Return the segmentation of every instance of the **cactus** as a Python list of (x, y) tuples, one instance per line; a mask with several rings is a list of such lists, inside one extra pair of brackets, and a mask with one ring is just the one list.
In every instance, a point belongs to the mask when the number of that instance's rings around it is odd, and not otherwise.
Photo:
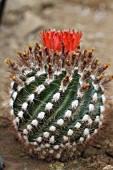
[(34, 49), (30, 46), (22, 53), (18, 52), (20, 58), (17, 63), (16, 63), (7, 58), (5, 61), (10, 67), (10, 77), (12, 78), (10, 94), (11, 97), (9, 102), (11, 109), (10, 113), (13, 125), (19, 138), (26, 147), (29, 152), (38, 156), (38, 158), (47, 159), (57, 159), (64, 160), (75, 156), (80, 145), (84, 145), (96, 135), (103, 122), (105, 109), (105, 102), (106, 100), (104, 86), (113, 79), (113, 76), (105, 75), (105, 71), (110, 64), (106, 64), (102, 65), (98, 63), (98, 59), (93, 54), (94, 49), (81, 51), (80, 48), (80, 44), (82, 33), (73, 31), (60, 31), (50, 30), (41, 32), (41, 37), (43, 44), (43, 48), (36, 42)]

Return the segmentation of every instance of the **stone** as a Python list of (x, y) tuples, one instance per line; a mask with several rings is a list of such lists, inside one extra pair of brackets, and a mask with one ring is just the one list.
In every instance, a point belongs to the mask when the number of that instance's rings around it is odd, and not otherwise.
[(25, 8), (29, 7), (33, 7), (37, 5), (37, 0), (32, 0), (34, 1), (28, 0), (23, 0), (25, 1), (21, 0), (17, 1), (18, 0), (8, 0), (6, 4), (6, 7), (8, 12), (12, 11), (16, 11), (25, 10)]
[(107, 165), (107, 166), (102, 169), (104, 170), (113, 170), (113, 166), (111, 165)]
[(42, 27), (43, 23), (40, 17), (34, 14), (30, 11), (26, 11), (28, 12), (25, 12), (23, 21), (18, 25), (16, 29), (16, 33), (20, 40), (20, 38), (23, 38), (27, 36), (31, 33), (32, 33), (36, 30), (38, 33), (38, 30)]

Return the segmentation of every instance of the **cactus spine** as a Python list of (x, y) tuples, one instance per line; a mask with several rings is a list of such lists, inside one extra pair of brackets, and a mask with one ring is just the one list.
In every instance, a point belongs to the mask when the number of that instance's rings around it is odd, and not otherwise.
[(10, 115), (11, 115), (14, 128), (15, 128), (20, 139), (29, 149), (33, 154), (37, 154), (39, 158), (46, 159), (65, 159), (75, 156), (78, 145), (84, 144), (96, 134), (103, 121), (105, 108), (105, 102), (106, 98), (104, 93), (104, 86), (113, 79), (113, 76), (104, 75), (104, 72), (110, 64), (100, 65), (98, 64), (98, 60), (93, 54), (93, 49), (89, 51), (85, 50), (81, 52), (79, 45), (82, 34), (81, 32), (59, 31), (52, 31), (50, 30), (41, 32), (42, 40), (45, 47), (41, 47), (37, 42), (34, 48), (30, 47), (22, 53), (18, 52), (20, 59), (18, 63), (15, 63), (8, 59), (6, 59), (6, 63), (11, 67), (10, 77), (12, 78), (10, 94), (11, 97), (9, 102), (11, 107)]

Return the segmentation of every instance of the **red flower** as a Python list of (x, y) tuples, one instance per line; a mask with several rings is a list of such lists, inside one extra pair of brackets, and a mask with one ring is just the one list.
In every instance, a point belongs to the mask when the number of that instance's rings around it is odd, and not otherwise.
[(53, 51), (57, 51), (61, 52), (62, 50), (63, 45), (64, 47), (65, 52), (75, 51), (78, 46), (80, 42), (80, 40), (82, 36), (82, 32), (75, 32), (73, 29), (72, 33), (70, 30), (66, 31), (65, 30), (63, 31), (58, 31), (51, 30), (47, 31), (42, 31), (41, 33), (42, 41), (45, 47), (46, 47), (50, 50)]

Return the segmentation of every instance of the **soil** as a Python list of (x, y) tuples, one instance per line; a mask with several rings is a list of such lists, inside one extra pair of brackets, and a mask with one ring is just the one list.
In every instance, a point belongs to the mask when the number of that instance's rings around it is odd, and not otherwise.
[[(16, 60), (17, 55), (16, 54), (17, 50), (23, 51), (24, 47), (28, 45), (32, 45), (41, 38), (37, 34), (43, 29), (72, 29), (81, 30), (84, 34), (81, 45), (81, 49), (88, 48), (90, 51), (90, 48), (95, 47), (95, 55), (100, 59), (102, 63), (111, 62), (113, 62), (113, 50), (112, 43), (113, 45), (113, 26), (112, 22), (113, 0), (89, 0), (91, 1), (85, 0), (44, 0), (40, 1), (36, 0), (18, 0), (20, 1), (12, 0), (8, 0), (6, 5), (3, 19), (2, 24), (0, 30), (0, 154), (2, 154), (5, 165), (5, 170), (72, 170), (90, 170), (97, 169), (95, 170), (113, 169), (113, 102), (113, 82), (107, 89), (109, 114), (107, 123), (105, 127), (106, 128), (102, 128), (100, 137), (94, 142), (94, 144), (86, 148), (83, 154), (75, 160), (66, 162), (48, 162), (37, 160), (37, 159), (26, 154), (21, 146), (15, 137), (14, 132), (8, 119), (8, 114), (9, 110), (8, 101), (9, 94), (8, 93), (9, 86), (8, 69), (3, 60), (8, 57)], [(112, 66), (108, 69), (108, 73), (111, 74), (113, 73), (113, 63)]]

